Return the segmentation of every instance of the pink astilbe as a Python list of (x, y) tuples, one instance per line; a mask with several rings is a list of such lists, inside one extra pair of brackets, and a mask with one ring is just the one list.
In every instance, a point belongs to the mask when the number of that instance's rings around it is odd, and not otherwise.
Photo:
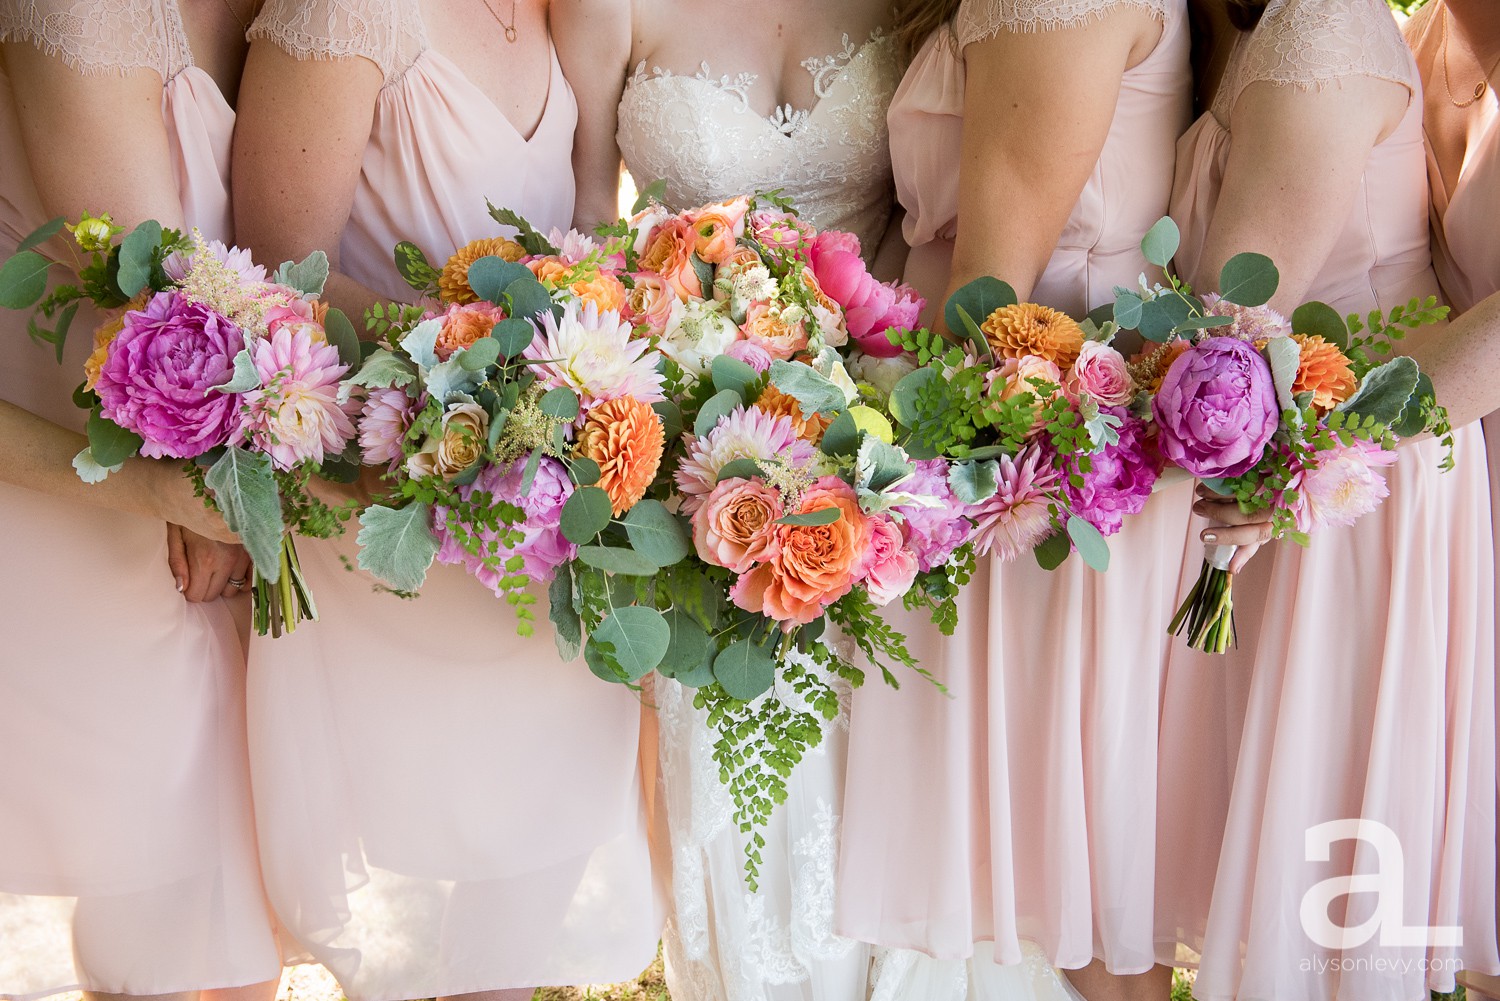
[(341, 453), (356, 432), (348, 415), (337, 401), (337, 387), (348, 367), (340, 363), (337, 348), (313, 338), (310, 325), (286, 325), (252, 345), (252, 358), (261, 380), (261, 388), (244, 394), (245, 431), (253, 445), (270, 456), (275, 467), (287, 471), (306, 459), (321, 463), (326, 455)]
[(1058, 485), (1058, 473), (1047, 463), (1040, 449), (1031, 446), (1014, 460), (1003, 456), (999, 459), (999, 483), (997, 493), (971, 511), (976, 527), (975, 538), (979, 554), (992, 553), (1001, 560), (1010, 561), (1028, 552), (1052, 532), (1050, 508)]

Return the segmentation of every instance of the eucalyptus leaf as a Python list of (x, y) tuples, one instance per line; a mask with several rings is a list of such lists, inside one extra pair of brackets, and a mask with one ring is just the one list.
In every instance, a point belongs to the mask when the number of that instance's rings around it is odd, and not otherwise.
[(684, 430), (682, 413), (679, 407), (671, 401), (663, 400), (652, 404), (652, 408), (662, 421), (665, 439), (669, 443), (681, 436)]
[(825, 431), (818, 447), (828, 456), (841, 457), (853, 455), (857, 451), (859, 440), (859, 431), (852, 414), (846, 410), (837, 415)]
[(661, 662), (656, 669), (665, 677), (676, 678), (686, 684), (690, 683), (689, 679), (698, 681), (696, 687), (712, 682), (713, 642), (707, 631), (685, 609), (674, 607), (662, 613), (670, 629), (670, 642)]
[(571, 460), (570, 465), (570, 473), (575, 484), (579, 486), (590, 486), (596, 484), (602, 475), (600, 467), (595, 460), (585, 457), (579, 457)]
[[(982, 324), (995, 310), (1016, 304), (1018, 300), (1013, 288), (1005, 282), (991, 276), (983, 276), (966, 284), (954, 292), (944, 305), (944, 318), (949, 330), (957, 332), (965, 329), (957, 309), (961, 306), (977, 324)], [(980, 343), (981, 350), (988, 352), (988, 343)]]
[(81, 300), (75, 300), (67, 305), (59, 314), (53, 334), (57, 363), (62, 364), (64, 351), (68, 334), (72, 323), (76, 316), (81, 304)]
[(119, 268), (116, 279), (119, 290), (126, 299), (131, 299), (147, 287), (151, 278), (155, 256), (161, 245), (162, 229), (159, 223), (154, 220), (146, 220), (129, 233), (121, 242), (118, 256)]
[(694, 432), (696, 436), (703, 437), (710, 433), (717, 425), (720, 420), (744, 405), (744, 401), (738, 392), (726, 390), (717, 393), (702, 405), (695, 420)]
[(230, 446), (205, 475), (205, 484), (211, 492), (228, 528), (237, 534), (261, 576), (273, 584), (279, 579), (280, 555), (283, 533), (281, 501), (269, 456)]
[(742, 457), (730, 461), (720, 468), (718, 472), (717, 482), (722, 482), (729, 479), (748, 479), (764, 476), (764, 472), (756, 460)]
[(538, 405), (543, 413), (556, 419), (570, 422), (576, 420), (580, 412), (579, 400), (575, 391), (567, 388), (555, 388), (546, 392), (540, 399)]
[(1112, 317), (1115, 323), (1123, 329), (1130, 330), (1138, 329), (1142, 321), (1144, 303), (1140, 295), (1134, 291), (1118, 290), (1113, 308)]
[(1190, 331), (1212, 329), (1229, 325), (1234, 322), (1232, 318), (1218, 315), (1195, 317), (1190, 316), (1176, 324), (1174, 332), (1180, 334)]
[(467, 272), (467, 278), (470, 288), (476, 296), (495, 305), (502, 305), (504, 294), (510, 285), (524, 276), (534, 280), (534, 276), (524, 265), (506, 261), (494, 255), (488, 255), (472, 262)]
[(498, 322), (492, 330), (490, 336), (498, 343), (501, 355), (508, 359), (519, 357), (534, 340), (536, 331), (530, 322), (516, 318), (508, 318)]
[(625, 514), (622, 520), (630, 542), (637, 552), (661, 568), (678, 563), (692, 552), (692, 545), (681, 521), (659, 501), (648, 499), (639, 502)]
[(577, 545), (587, 544), (609, 525), (614, 510), (608, 494), (603, 489), (592, 486), (577, 488), (565, 503), (560, 515), (560, 530), (567, 540)]
[(891, 414), (899, 424), (909, 428), (915, 426), (919, 417), (915, 402), (918, 396), (930, 382), (943, 380), (941, 374), (936, 368), (925, 367), (916, 369), (900, 379), (893, 388), (888, 403)]
[(288, 261), (281, 264), (274, 279), (279, 283), (291, 288), (308, 297), (316, 297), (321, 295), (329, 275), (329, 262), (325, 252), (321, 250), (315, 250), (302, 261), (295, 263)]
[(650, 183), (639, 192), (632, 209), (632, 215), (638, 214), (646, 209), (653, 203), (661, 203), (665, 199), (667, 182), (663, 177)]
[(361, 359), (360, 342), (352, 323), (344, 312), (337, 308), (330, 308), (327, 312), (324, 322), (325, 335), (329, 343), (337, 348), (341, 364), (348, 366), (350, 371), (358, 369)]
[(31, 308), (40, 300), (46, 291), (49, 262), (41, 255), (33, 251), (23, 251), (14, 255), (0, 267), (0, 307), (16, 310)]
[(713, 359), (711, 367), (712, 382), (717, 391), (734, 391), (744, 398), (749, 398), (749, 389), (760, 380), (760, 373), (744, 362), (727, 355), (721, 355)]
[(1194, 306), (1177, 294), (1167, 293), (1143, 302), (1141, 317), (1136, 329), (1143, 338), (1158, 343), (1163, 343), (1170, 339), (1180, 324), (1189, 319)]
[(105, 418), (97, 407), (89, 416), (86, 426), (86, 432), (93, 457), (101, 466), (114, 466), (137, 454), (144, 441), (140, 435), (124, 428)]
[(222, 384), (210, 387), (210, 391), (226, 394), (242, 394), (260, 388), (262, 384), (259, 373), (254, 363), (249, 348), (244, 348), (233, 357), (233, 370), (230, 379)]
[(432, 510), (427, 504), (412, 503), (399, 509), (376, 505), (365, 510), (359, 517), (361, 527), (356, 539), (359, 546), (358, 565), (398, 591), (413, 592), (419, 590), (440, 547), (439, 541), (432, 530)]
[(741, 639), (730, 644), (718, 653), (713, 662), (714, 677), (730, 697), (747, 702), (755, 699), (770, 689), (775, 680), (775, 659), (770, 651), (749, 640)]
[(588, 565), (611, 574), (630, 576), (654, 576), (661, 568), (647, 557), (635, 551), (621, 547), (594, 545), (585, 545), (578, 548), (578, 559)]
[(481, 373), (498, 360), (501, 352), (499, 343), (492, 337), (486, 336), (476, 341), (463, 350), (458, 356), (461, 365), (467, 371)]
[(1348, 348), (1349, 332), (1345, 320), (1337, 311), (1325, 303), (1317, 301), (1301, 304), (1292, 314), (1291, 321), (1293, 331), (1299, 334), (1318, 336), (1344, 350)]
[(1240, 253), (1231, 258), (1220, 271), (1219, 293), (1222, 298), (1238, 305), (1250, 307), (1264, 305), (1273, 297), (1279, 284), (1279, 273), (1271, 259), (1259, 253)]
[(831, 414), (845, 407), (848, 401), (843, 389), (814, 369), (807, 365), (776, 359), (772, 363), (769, 373), (770, 383), (786, 394), (796, 399), (803, 414)]
[(1041, 568), (1049, 571), (1054, 570), (1065, 562), (1071, 553), (1071, 544), (1068, 536), (1062, 532), (1055, 532), (1037, 545), (1034, 550), (1034, 556)]
[(1067, 523), (1067, 534), (1085, 564), (1096, 571), (1104, 572), (1109, 569), (1110, 555), (1107, 543), (1096, 527), (1081, 517), (1075, 516), (1070, 518)]
[(560, 657), (564, 662), (574, 660), (581, 652), (583, 640), (581, 620), (573, 599), (573, 579), (570, 565), (565, 564), (559, 567), (548, 589), (549, 601), (549, 616), (554, 628), (554, 641)]
[[(671, 638), (671, 630), (660, 612), (642, 605), (615, 609), (592, 634), (585, 648), (585, 658), (594, 673), (605, 680), (637, 682), (661, 663), (668, 650)], [(601, 653), (600, 645), (607, 645), (610, 649), (608, 656)], [(623, 680), (611, 668), (617, 668), (624, 674)]]
[(515, 280), (506, 288), (506, 295), (510, 304), (509, 309), (512, 316), (525, 319), (536, 318), (539, 323), (542, 315), (552, 310), (553, 302), (549, 291), (527, 271), (527, 278)]
[(1142, 254), (1148, 262), (1160, 268), (1167, 268), (1180, 246), (1180, 232), (1174, 221), (1168, 216), (1164, 216), (1151, 227), (1142, 239), (1141, 246)]
[(63, 230), (66, 221), (64, 217), (59, 216), (45, 223), (26, 236), (15, 248), (15, 253), (21, 253), (32, 249), (46, 242)]

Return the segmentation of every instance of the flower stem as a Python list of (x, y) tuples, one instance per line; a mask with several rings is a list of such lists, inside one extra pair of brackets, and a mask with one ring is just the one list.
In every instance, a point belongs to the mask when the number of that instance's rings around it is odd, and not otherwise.
[(1225, 570), (1220, 570), (1205, 561), (1197, 581), (1169, 624), (1169, 631), (1174, 635), (1180, 635), (1186, 627), (1189, 646), (1208, 653), (1222, 654), (1236, 644), (1232, 592), (1233, 576)]
[(254, 574), (252, 595), (253, 605), (253, 623), (257, 635), (279, 637), (284, 632), (293, 632), (300, 621), (316, 621), (318, 617), (316, 605), (303, 577), (292, 534), (287, 534), (283, 539), (279, 556), (279, 577), (274, 583), (267, 580), (257, 569)]

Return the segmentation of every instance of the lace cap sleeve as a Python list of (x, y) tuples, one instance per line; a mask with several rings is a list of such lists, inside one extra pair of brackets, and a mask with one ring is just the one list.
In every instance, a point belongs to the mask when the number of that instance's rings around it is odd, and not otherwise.
[(28, 42), (61, 59), (72, 69), (84, 74), (118, 73), (142, 68), (154, 70), (167, 80), (188, 63), (186, 43), (175, 5), (159, 2), (142, 3), (137, 0), (0, 0), (0, 41)]
[(249, 37), (273, 42), (297, 59), (367, 59), (379, 67), (387, 86), (399, 79), (427, 46), (416, 0), (268, 0), (249, 30)]
[(1263, 82), (1292, 85), (1305, 89), (1320, 89), (1346, 78), (1372, 77), (1398, 83), (1415, 93), (1417, 76), (1413, 59), (1392, 16), (1382, 0), (1273, 0), (1249, 38), (1242, 42), (1226, 75), (1232, 86), (1222, 89), (1231, 104), (1250, 83)]
[(1166, 17), (1168, 0), (963, 0), (955, 17), (954, 29), (959, 47), (993, 38), (1001, 32), (1044, 32), (1077, 26), (1102, 16), (1117, 8), (1145, 9), (1161, 19)]

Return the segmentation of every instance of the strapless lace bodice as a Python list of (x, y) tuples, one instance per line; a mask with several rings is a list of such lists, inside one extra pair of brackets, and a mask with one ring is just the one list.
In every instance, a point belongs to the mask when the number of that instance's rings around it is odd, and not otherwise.
[(665, 178), (668, 206), (680, 209), (743, 193), (780, 189), (815, 226), (852, 231), (859, 236), (867, 256), (873, 254), (888, 220), (893, 198), (886, 112), (901, 75), (892, 38), (878, 31), (861, 45), (845, 37), (842, 52), (802, 62), (813, 78), (816, 103), (806, 110), (784, 105), (765, 117), (748, 105), (747, 90), (755, 80), (754, 74), (716, 76), (705, 62), (694, 75), (683, 75), (641, 63), (629, 77), (619, 108), (617, 139), (626, 164), (639, 187)]

